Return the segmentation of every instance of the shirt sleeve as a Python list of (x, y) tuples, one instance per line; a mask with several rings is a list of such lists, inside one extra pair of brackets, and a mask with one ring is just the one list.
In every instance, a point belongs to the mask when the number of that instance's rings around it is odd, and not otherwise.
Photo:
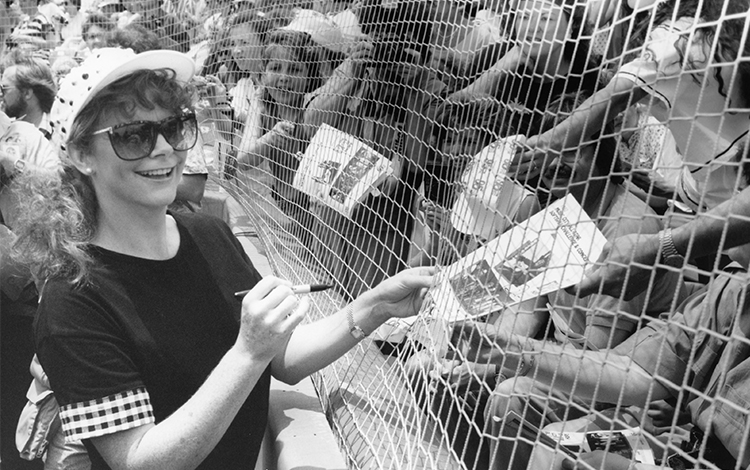
[(137, 427), (155, 422), (153, 411), (148, 393), (145, 388), (138, 388), (102, 398), (83, 402), (73, 403), (60, 407), (61, 422), (66, 441), (75, 441), (97, 437)]
[(75, 290), (62, 283), (50, 282), (45, 286), (39, 308), (35, 333), (37, 353), (61, 408), (61, 422), (67, 440), (87, 439), (133, 428), (155, 421), (150, 399), (136, 364), (137, 360), (122, 332), (126, 329), (118, 319), (118, 310), (127, 309), (130, 304), (125, 293), (99, 285), (97, 289), (89, 288)]

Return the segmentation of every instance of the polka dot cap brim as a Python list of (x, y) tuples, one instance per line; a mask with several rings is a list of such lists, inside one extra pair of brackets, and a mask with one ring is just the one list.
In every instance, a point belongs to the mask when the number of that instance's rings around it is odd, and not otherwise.
[(71, 70), (60, 84), (56, 98), (50, 113), (50, 124), (52, 131), (52, 142), (64, 152), (70, 127), (81, 110), (95, 95), (109, 84), (138, 70), (173, 69), (177, 80), (186, 83), (192, 78), (196, 67), (194, 61), (186, 55), (175, 51), (163, 50), (149, 51), (137, 55), (130, 49), (104, 48), (98, 49), (79, 66)]

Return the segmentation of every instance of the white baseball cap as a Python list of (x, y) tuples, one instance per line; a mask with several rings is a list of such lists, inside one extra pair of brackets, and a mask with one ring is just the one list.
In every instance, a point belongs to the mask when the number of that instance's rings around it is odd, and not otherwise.
[(300, 9), (295, 11), (295, 15), (291, 22), (286, 26), (278, 28), (282, 30), (301, 31), (309, 34), (315, 43), (336, 52), (346, 52), (348, 43), (345, 39), (339, 26), (330, 18), (324, 14), (314, 10), (306, 9)]
[(135, 54), (131, 49), (109, 48), (101, 48), (96, 50), (79, 66), (74, 68), (62, 79), (50, 113), (50, 124), (52, 131), (52, 143), (64, 151), (70, 129), (75, 119), (86, 104), (90, 102), (96, 94), (110, 84), (138, 70), (153, 70), (170, 69), (174, 71), (176, 80), (187, 83), (194, 74), (196, 66), (193, 60), (179, 52), (167, 50), (156, 50)]
[(509, 227), (516, 212), (525, 195), (523, 188), (506, 177), (507, 171), (516, 153), (516, 145), (522, 142), (523, 136), (514, 136), (494, 142), (485, 148), (470, 161), (461, 178), (461, 191), (458, 195), (451, 211), (451, 222), (454, 228), (460, 232), (490, 239)]

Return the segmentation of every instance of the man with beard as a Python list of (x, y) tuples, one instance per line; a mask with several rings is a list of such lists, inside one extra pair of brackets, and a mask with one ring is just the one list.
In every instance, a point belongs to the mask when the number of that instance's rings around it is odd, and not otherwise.
[(48, 113), (53, 103), (57, 89), (56, 83), (50, 67), (41, 60), (29, 57), (19, 57), (10, 60), (10, 65), (5, 66), (0, 81), (0, 86), (3, 111), (11, 118), (33, 124), (48, 138), (50, 134)]
[(378, 194), (367, 196), (349, 220), (327, 207), (318, 207), (318, 225), (316, 233), (322, 242), (313, 248), (345, 295), (355, 297), (387, 277), (404, 268), (409, 254), (410, 238), (414, 223), (414, 204), (416, 189), (420, 186), (429, 150), (432, 116), (445, 87), (429, 70), (431, 26), (427, 9), (418, 2), (399, 2), (389, 7), (370, 1), (358, 10), (361, 27), (371, 40), (357, 43), (348, 57), (323, 87), (314, 92), (305, 114), (306, 131), (309, 138), (324, 123), (355, 136), (391, 160), (395, 172), (378, 188)]

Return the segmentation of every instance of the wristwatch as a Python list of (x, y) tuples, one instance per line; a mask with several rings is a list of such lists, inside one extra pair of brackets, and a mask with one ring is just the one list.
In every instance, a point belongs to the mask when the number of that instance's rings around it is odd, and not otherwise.
[(658, 261), (661, 264), (672, 267), (684, 267), (685, 259), (678, 251), (674, 243), (671, 228), (667, 228), (659, 232), (660, 254)]
[(349, 327), (349, 331), (352, 336), (358, 341), (363, 340), (367, 336), (363, 330), (355, 323), (353, 315), (353, 308), (350, 304), (346, 309), (346, 314)]
[(20, 158), (15, 161), (13, 166), (14, 170), (14, 172), (13, 176), (19, 176), (24, 173), (24, 172), (26, 168), (26, 161)]

